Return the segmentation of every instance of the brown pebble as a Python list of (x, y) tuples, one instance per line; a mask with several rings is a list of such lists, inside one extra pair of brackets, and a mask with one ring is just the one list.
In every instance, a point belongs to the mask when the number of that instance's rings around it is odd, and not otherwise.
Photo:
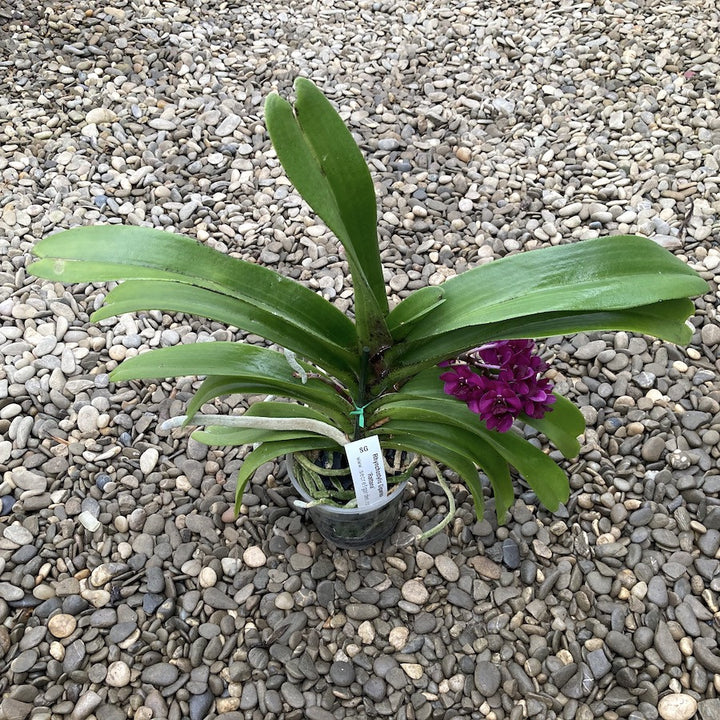
[(61, 613), (51, 617), (48, 622), (48, 630), (53, 636), (60, 639), (68, 637), (74, 632), (77, 626), (77, 622), (75, 618), (68, 614)]
[(468, 561), (475, 569), (478, 574), (485, 578), (493, 580), (499, 579), (501, 573), (501, 569), (498, 565), (488, 558), (484, 556), (475, 556)]

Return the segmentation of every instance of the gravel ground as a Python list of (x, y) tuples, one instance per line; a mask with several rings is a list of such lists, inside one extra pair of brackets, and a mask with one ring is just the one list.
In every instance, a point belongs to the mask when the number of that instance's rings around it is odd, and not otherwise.
[[(410, 718), (720, 719), (720, 388), (717, 357), (720, 334), (715, 305), (720, 259), (719, 11), (712, 0), (609, 2), (383, 2), (336, 0), (277, 2), (125, 0), (109, 3), (21, 0), (0, 6), (0, 648), (0, 719), (136, 720)], [(521, 495), (506, 526), (474, 519), (468, 493), (456, 485), (459, 512), (452, 527), (420, 548), (389, 541), (364, 553), (336, 551), (290, 508), (283, 468), (268, 465), (257, 474), (239, 520), (232, 519), (233, 481), (243, 453), (203, 446), (157, 429), (162, 420), (181, 411), (196, 382), (109, 384), (108, 373), (121, 360), (151, 347), (234, 337), (220, 325), (156, 312), (89, 323), (107, 288), (97, 285), (62, 286), (27, 277), (28, 254), (35, 240), (59, 228), (96, 222), (142, 223), (182, 231), (223, 250), (273, 266), (347, 307), (346, 267), (325, 227), (317, 224), (284, 179), (263, 128), (262, 100), (273, 87), (288, 95), (298, 74), (312, 77), (342, 109), (372, 166), (382, 207), (381, 230), (387, 279), (397, 297), (510, 251), (631, 231), (652, 237), (698, 269), (713, 291), (697, 301), (694, 342), (686, 349), (621, 332), (549, 340), (558, 387), (581, 406), (589, 424), (581, 455), (571, 466), (572, 500), (554, 516), (541, 509), (530, 492)], [(400, 536), (444, 513), (444, 497), (435, 483), (420, 477), (404, 508)]]

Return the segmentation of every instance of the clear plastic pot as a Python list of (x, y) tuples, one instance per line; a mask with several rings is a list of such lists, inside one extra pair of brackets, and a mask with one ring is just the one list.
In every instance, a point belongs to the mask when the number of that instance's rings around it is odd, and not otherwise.
[[(327, 539), (339, 547), (349, 549), (364, 549), (385, 538), (391, 534), (399, 521), (404, 491), (407, 484), (406, 480), (392, 488), (387, 497), (372, 507), (360, 509), (356, 508), (342, 508), (323, 504), (310, 506), (306, 508), (319, 532)], [(286, 466), (289, 478), (294, 488), (304, 503), (312, 503), (313, 499), (308, 493), (296, 477), (294, 456), (290, 453), (286, 458)]]

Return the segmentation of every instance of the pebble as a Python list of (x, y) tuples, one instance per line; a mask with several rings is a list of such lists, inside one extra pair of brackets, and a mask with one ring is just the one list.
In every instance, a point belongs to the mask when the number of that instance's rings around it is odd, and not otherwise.
[(689, 720), (695, 715), (698, 705), (697, 701), (690, 695), (679, 693), (664, 695), (659, 701), (657, 710), (660, 716), (663, 720)]
[(457, 582), (460, 576), (460, 570), (452, 559), (446, 555), (441, 555), (435, 558), (435, 566), (442, 577), (449, 582)]
[(70, 716), (70, 720), (83, 720), (93, 713), (95, 709), (99, 707), (102, 702), (102, 698), (97, 692), (90, 690), (81, 695), (74, 707)]
[(18, 523), (14, 523), (4, 528), (3, 533), (4, 538), (14, 544), (20, 546), (32, 543), (33, 539), (33, 535), (29, 530)]
[(476, 663), (473, 674), (474, 684), (480, 694), (487, 698), (494, 696), (499, 689), (501, 681), (501, 674), (497, 665), (487, 661), (480, 661)]
[(77, 620), (71, 615), (61, 613), (52, 616), (49, 620), (47, 627), (50, 634), (57, 638), (62, 639), (68, 637), (73, 634), (77, 625)]
[(23, 589), (4, 581), (0, 581), (0, 598), (7, 602), (16, 602), (22, 599), (24, 595)]
[(331, 681), (336, 685), (340, 687), (349, 687), (355, 680), (355, 671), (352, 663), (343, 661), (337, 661), (331, 664), (329, 672)]
[(403, 584), (401, 589), (402, 597), (407, 601), (419, 605), (423, 605), (429, 598), (429, 593), (422, 583), (416, 580), (409, 580)]
[(610, 630), (605, 637), (605, 644), (614, 652), (625, 658), (632, 658), (635, 654), (635, 647), (631, 638), (620, 632), (614, 630)]
[(129, 666), (123, 661), (119, 660), (111, 663), (108, 667), (107, 673), (105, 681), (109, 686), (119, 688), (127, 686), (130, 682), (131, 676), (131, 672)]
[(87, 436), (93, 435), (97, 432), (100, 413), (98, 409), (92, 405), (85, 405), (78, 410), (77, 421), (77, 427), (80, 433)]
[(655, 631), (654, 645), (662, 659), (669, 664), (676, 666), (680, 665), (682, 661), (682, 654), (675, 641), (666, 622), (660, 621)]
[(191, 695), (188, 702), (189, 710), (190, 720), (205, 720), (214, 702), (214, 695), (209, 691), (203, 692), (205, 693)]
[(174, 665), (165, 662), (161, 662), (150, 666), (144, 669), (141, 675), (141, 681), (153, 685), (160, 687), (166, 687), (173, 684), (178, 678), (179, 674), (178, 668)]
[(267, 557), (261, 548), (253, 546), (246, 549), (243, 553), (243, 561), (248, 568), (259, 568), (264, 566), (267, 561)]
[(33, 704), (20, 701), (10, 697), (5, 697), (0, 704), (0, 710), (6, 719), (7, 720), (25, 720), (30, 714), (33, 708)]
[(400, 626), (392, 629), (389, 634), (388, 639), (390, 645), (398, 651), (405, 647), (409, 636), (409, 629), (406, 627)]
[(155, 448), (152, 447), (145, 450), (141, 455), (139, 459), (140, 469), (143, 474), (146, 475), (150, 474), (155, 468), (159, 459), (159, 451)]

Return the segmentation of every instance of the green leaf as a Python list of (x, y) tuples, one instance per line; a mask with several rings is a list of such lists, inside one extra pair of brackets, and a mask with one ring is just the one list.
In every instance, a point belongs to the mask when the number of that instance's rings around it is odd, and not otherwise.
[(332, 448), (333, 444), (326, 438), (316, 437), (293, 440), (281, 440), (274, 442), (265, 442), (248, 454), (244, 459), (237, 478), (235, 512), (238, 516), (242, 503), (242, 497), (248, 482), (258, 468), (265, 463), (276, 459), (289, 453), (298, 452), (315, 449), (325, 449)]
[(327, 370), (349, 385), (353, 384), (352, 373), (357, 364), (357, 355), (340, 347), (329, 338), (310, 333), (307, 329), (278, 318), (276, 313), (252, 305), (244, 300), (225, 294), (183, 283), (161, 280), (128, 280), (114, 288), (106, 297), (103, 307), (92, 315), (92, 320), (96, 321), (124, 313), (146, 310), (159, 310), (167, 312), (183, 312), (215, 320), (244, 330), (272, 340)]
[(505, 433), (500, 433), (488, 431), (482, 435), (520, 474), (528, 483), (542, 504), (551, 511), (557, 510), (560, 504), (567, 502), (569, 495), (569, 482), (565, 473), (552, 459), (526, 440), (511, 430)]
[(391, 436), (381, 438), (383, 446), (400, 450), (410, 450), (420, 455), (424, 455), (433, 459), (454, 471), (467, 486), (473, 497), (476, 515), (478, 519), (482, 519), (484, 510), (484, 501), (482, 488), (475, 463), (461, 452), (456, 451), (438, 442), (437, 430), (413, 428), (412, 432), (405, 433), (397, 429), (394, 430)]
[(368, 345), (373, 351), (390, 337), (383, 319), (387, 313), (387, 300), (377, 240), (377, 205), (371, 176), (360, 151), (352, 136), (331, 104), (311, 81), (299, 77), (295, 82), (296, 96), (295, 108), (275, 93), (268, 96), (265, 106), (266, 125), (281, 164), (300, 194), (339, 239), (346, 251), (355, 290), (355, 309), (361, 345)]
[[(218, 397), (233, 395), (248, 395), (253, 394), (280, 395), (309, 405), (330, 424), (334, 424), (341, 431), (350, 434), (353, 427), (350, 414), (352, 407), (334, 392), (326, 393), (330, 388), (323, 383), (309, 380), (305, 385), (301, 383), (290, 390), (284, 382), (278, 383), (268, 379), (246, 378), (219, 375), (206, 377), (189, 403), (185, 413), (191, 417), (201, 410), (202, 405)], [(254, 402), (250, 410), (258, 404)]]
[(395, 341), (402, 339), (413, 329), (416, 323), (441, 304), (444, 300), (444, 293), (441, 287), (432, 287), (430, 292), (413, 292), (404, 300), (389, 314), (387, 320), (389, 329)]
[[(463, 327), (504, 321), (509, 319), (553, 312), (602, 311), (624, 309), (701, 294), (707, 291), (708, 285), (690, 267), (649, 239), (635, 236), (617, 236), (593, 239), (566, 245), (555, 246), (509, 256), (470, 270), (447, 281), (442, 285), (445, 301), (425, 317), (410, 334), (410, 339), (420, 339)], [(433, 288), (417, 291), (425, 293), (434, 292)]]
[(542, 419), (536, 419), (522, 416), (521, 420), (545, 435), (558, 449), (568, 459), (576, 457), (580, 451), (580, 444), (577, 438), (585, 432), (585, 420), (579, 409), (570, 401), (561, 395), (554, 393), (556, 400), (551, 409)]
[(470, 326), (445, 332), (413, 342), (400, 343), (387, 354), (387, 363), (395, 369), (388, 376), (385, 384), (389, 386), (415, 374), (424, 368), (458, 355), (468, 350), (494, 340), (521, 338), (543, 338), (555, 335), (571, 334), (582, 331), (609, 330), (623, 330), (655, 336), (680, 344), (686, 344), (692, 338), (692, 331), (685, 322), (695, 309), (693, 303), (686, 298), (659, 302), (635, 308), (603, 311), (540, 313), (495, 323)]
[[(115, 280), (173, 281), (212, 291), (240, 301), (238, 313), (258, 311), (258, 322), (264, 322), (263, 337), (294, 350), (293, 345), (299, 334), (306, 333), (306, 345), (316, 342), (330, 351), (328, 359), (356, 369), (357, 337), (354, 325), (345, 315), (323, 298), (300, 284), (269, 269), (231, 257), (203, 245), (188, 237), (146, 227), (109, 225), (75, 228), (49, 236), (36, 243), (33, 253), (41, 259), (31, 264), (28, 271), (38, 276), (67, 283), (80, 282), (105, 282)], [(128, 295), (119, 290), (114, 297), (128, 300)]]
[(500, 453), (491, 452), (485, 447), (482, 459), (479, 464), (487, 475), (491, 485), (495, 502), (496, 516), (499, 524), (504, 524), (506, 520), (506, 515), (514, 503), (515, 495), (515, 489), (511, 477), (509, 464)]
[[(348, 414), (351, 408), (330, 386), (317, 379), (310, 379), (304, 384), (296, 377), (283, 354), (263, 347), (229, 342), (214, 342), (175, 346), (153, 350), (126, 360), (111, 373), (110, 378), (116, 382), (123, 380), (210, 375), (198, 392), (202, 403), (213, 397), (234, 392), (241, 392), (261, 394), (273, 393), (300, 400), (341, 417)], [(199, 407), (196, 397), (188, 406), (188, 415), (193, 416)], [(211, 385), (204, 385), (212, 380)]]
[(371, 423), (382, 417), (385, 424), (380, 425), (378, 431), (391, 433), (400, 424), (400, 430), (408, 431), (408, 423), (423, 422), (436, 428), (435, 432), (443, 438), (440, 443), (446, 444), (448, 436), (455, 443), (464, 442), (466, 455), (487, 471), (482, 457), (493, 450), (518, 470), (534, 491), (543, 505), (552, 511), (556, 510), (560, 502), (565, 502), (569, 494), (569, 484), (565, 473), (546, 455), (526, 440), (512, 431), (504, 433), (488, 430), (479, 418), (468, 410), (465, 405), (451, 398), (443, 399), (407, 396), (404, 391), (373, 409)]

